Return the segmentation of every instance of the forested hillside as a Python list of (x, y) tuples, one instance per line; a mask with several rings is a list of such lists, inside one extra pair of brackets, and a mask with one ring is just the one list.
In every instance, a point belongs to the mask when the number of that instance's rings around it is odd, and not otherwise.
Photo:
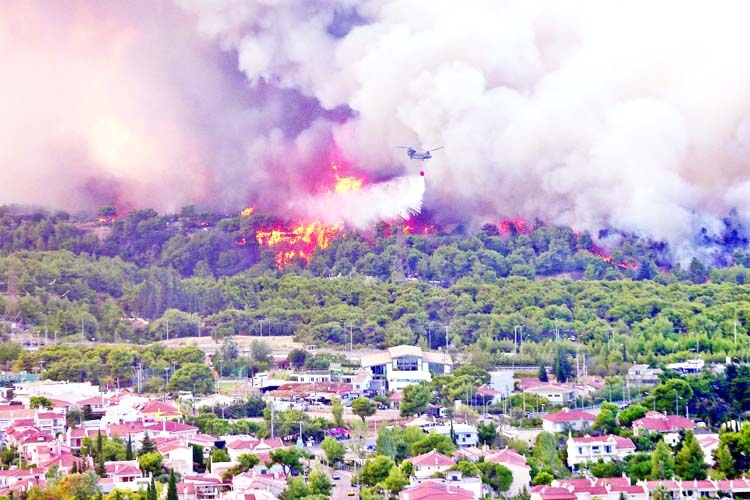
[[(530, 229), (489, 224), (473, 235), (461, 228), (423, 235), (403, 234), (403, 227), (382, 224), (370, 234), (343, 233), (313, 255), (309, 264), (301, 260), (278, 269), (274, 249), (261, 246), (254, 237), (256, 230), (273, 222), (265, 215), (222, 217), (185, 208), (179, 215), (162, 216), (151, 210), (131, 212), (128, 217), (98, 221), (61, 214), (14, 214), (5, 208), (0, 219), (0, 302), (7, 334), (13, 326), (61, 340), (90, 339), (138, 343), (168, 337), (211, 336), (218, 339), (236, 334), (291, 335), (304, 342), (340, 345), (351, 338), (355, 344), (379, 347), (418, 342), (431, 348), (446, 346), (470, 353), (478, 365), (551, 363), (561, 355), (587, 354), (590, 371), (603, 373), (620, 371), (624, 363), (684, 357), (698, 351), (710, 357), (742, 356), (750, 337), (748, 268), (740, 265), (714, 270), (695, 259), (684, 269), (671, 264), (666, 246), (623, 236), (621, 246), (607, 253), (593, 244), (590, 235), (563, 228), (538, 225)], [(745, 258), (738, 250), (734, 261), (742, 265)]]

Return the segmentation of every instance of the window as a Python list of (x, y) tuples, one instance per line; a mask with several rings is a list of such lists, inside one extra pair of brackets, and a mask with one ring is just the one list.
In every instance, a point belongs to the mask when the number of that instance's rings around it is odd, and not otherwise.
[(409, 356), (404, 356), (395, 359), (394, 362), (396, 370), (403, 371), (419, 371), (419, 360), (417, 357)]

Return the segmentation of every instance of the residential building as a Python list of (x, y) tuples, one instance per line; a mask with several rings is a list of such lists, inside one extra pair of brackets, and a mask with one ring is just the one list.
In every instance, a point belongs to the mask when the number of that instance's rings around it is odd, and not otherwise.
[(568, 385), (555, 383), (548, 383), (527, 388), (524, 391), (525, 393), (536, 394), (541, 398), (545, 398), (552, 404), (565, 406), (574, 401), (576, 396), (575, 388)]
[(573, 410), (566, 408), (559, 412), (542, 415), (542, 427), (544, 431), (554, 433), (572, 431), (581, 431), (587, 428), (591, 428), (596, 420), (596, 415), (587, 411), (579, 410)]
[(635, 452), (636, 448), (631, 439), (613, 435), (606, 435), (597, 437), (587, 436), (579, 438), (569, 437), (567, 441), (567, 460), (568, 464), (571, 468), (591, 462), (596, 462), (601, 459), (606, 462), (613, 460), (622, 460), (628, 455)]
[(659, 433), (664, 435), (664, 441), (671, 446), (676, 445), (680, 440), (680, 433), (689, 429), (695, 429), (696, 425), (692, 420), (678, 415), (666, 415), (662, 413), (653, 411), (649, 411), (645, 416), (632, 422), (631, 424), (634, 434), (649, 433)]
[(705, 361), (702, 359), (690, 359), (683, 362), (673, 363), (666, 365), (666, 368), (684, 374), (697, 374), (702, 372), (705, 366)]
[(361, 357), (361, 366), (371, 374), (372, 380), (370, 388), (379, 392), (403, 390), (406, 386), (431, 381), (432, 373), (439, 374), (446, 374), (451, 372), (453, 363), (451, 357), (445, 353), (435, 352), (425, 352), (418, 346), (400, 345), (389, 349), (383, 352)]
[(479, 443), (477, 430), (474, 426), (462, 423), (451, 423), (453, 424), (441, 425), (433, 425), (426, 429), (428, 432), (445, 435), (451, 437), (451, 432), (457, 447), (462, 448), (475, 446)]
[(491, 452), (485, 456), (484, 461), (502, 464), (512, 472), (513, 480), (507, 492), (510, 496), (518, 494), (524, 487), (528, 487), (531, 482), (530, 471), (531, 469), (527, 462), (526, 457), (520, 454), (513, 449), (505, 448), (505, 449)]
[(460, 487), (447, 484), (435, 481), (426, 481), (416, 486), (404, 489), (399, 495), (399, 500), (476, 500), (473, 493)]
[(455, 465), (455, 461), (451, 458), (434, 450), (427, 453), (405, 459), (413, 464), (414, 476), (417, 480), (423, 480), (432, 477), (435, 473), (444, 472)]
[(631, 386), (648, 385), (655, 385), (659, 383), (659, 376), (663, 371), (659, 368), (652, 368), (645, 364), (635, 364), (628, 369), (627, 381)]

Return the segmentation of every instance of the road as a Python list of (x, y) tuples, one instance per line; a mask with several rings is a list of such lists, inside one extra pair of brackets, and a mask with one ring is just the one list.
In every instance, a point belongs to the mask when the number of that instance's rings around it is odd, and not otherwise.
[(360, 498), (357, 495), (350, 497), (347, 496), (348, 491), (352, 488), (351, 481), (352, 477), (352, 473), (348, 471), (342, 470), (341, 471), (337, 471), (340, 476), (340, 479), (334, 481), (334, 487), (332, 491), (331, 498), (336, 500), (349, 498), (354, 499)]

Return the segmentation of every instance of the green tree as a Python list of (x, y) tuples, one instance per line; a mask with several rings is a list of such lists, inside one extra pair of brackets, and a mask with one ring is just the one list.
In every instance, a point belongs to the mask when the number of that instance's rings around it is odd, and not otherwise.
[(237, 464), (226, 470), (221, 479), (225, 482), (231, 482), (231, 478), (238, 475), (246, 472), (258, 465), (260, 461), (259, 457), (257, 455), (250, 453), (242, 453), (237, 458)]
[(430, 392), (426, 387), (420, 384), (412, 384), (405, 387), (403, 391), (403, 396), (400, 408), (400, 414), (402, 417), (420, 414), (426, 412), (430, 401)]
[(197, 394), (209, 394), (214, 392), (214, 378), (208, 366), (202, 363), (184, 363), (170, 378), (166, 389), (172, 392), (185, 391), (191, 391)]
[(331, 413), (333, 417), (333, 425), (336, 427), (344, 427), (343, 413), (344, 415), (344, 407), (342, 402), (340, 398), (334, 398), (331, 404)]
[(332, 437), (328, 436), (322, 441), (321, 446), (322, 449), (326, 455), (328, 463), (332, 465), (344, 459), (345, 449), (343, 444), (336, 439)]
[(638, 404), (632, 404), (620, 411), (617, 418), (619, 422), (622, 427), (630, 427), (632, 422), (641, 418), (649, 411), (645, 406)]
[(169, 474), (168, 485), (167, 491), (166, 500), (179, 500), (178, 497), (176, 482), (176, 477), (173, 469), (171, 469)]
[(675, 456), (674, 465), (674, 470), (676, 475), (684, 480), (690, 480), (697, 479), (702, 480), (707, 477), (703, 452), (692, 430), (687, 430), (681, 443), (681, 447)]
[(156, 445), (151, 439), (148, 433), (149, 432), (145, 432), (138, 455), (141, 456), (145, 454), (157, 451)]
[(627, 456), (624, 461), (623, 468), (628, 477), (637, 480), (644, 480), (650, 478), (652, 467), (651, 455), (647, 453), (636, 453)]
[(304, 458), (312, 458), (312, 456), (304, 450), (294, 447), (290, 447), (286, 448), (279, 448), (270, 452), (269, 455), (271, 462), (282, 466), (284, 473), (288, 475), (293, 473), (295, 474), (301, 471), (302, 467), (300, 460)]
[(564, 477), (568, 474), (567, 469), (563, 463), (558, 453), (558, 445), (556, 436), (548, 432), (541, 432), (538, 436), (534, 447), (532, 451), (532, 467), (539, 471), (545, 471), (549, 473), (554, 477)]
[(260, 363), (269, 363), (272, 359), (272, 349), (269, 343), (264, 340), (254, 339), (251, 343), (250, 348), (250, 352), (253, 360)]
[(544, 364), (545, 363), (540, 363), (539, 367), (538, 376), (539, 381), (543, 382), (547, 382), (550, 380), (549, 379), (546, 368)]
[(657, 444), (655, 449), (651, 457), (651, 470), (650, 479), (656, 480), (661, 479), (671, 479), (674, 475), (674, 469), (675, 465), (671, 450), (667, 444), (661, 439)]
[(480, 422), (477, 426), (478, 439), (480, 443), (489, 446), (493, 444), (498, 435), (497, 430), (492, 422)]
[(377, 409), (376, 405), (368, 398), (361, 397), (352, 401), (351, 409), (352, 407), (352, 413), (353, 413), (361, 418), (363, 423), (365, 422), (365, 418), (373, 415), (376, 413)]
[(736, 478), (736, 472), (734, 466), (734, 460), (726, 442), (722, 442), (714, 452), (715, 466), (716, 470), (725, 478)]
[[(380, 455), (387, 456), (397, 461), (398, 452), (396, 440), (394, 436), (394, 431), (386, 425), (382, 425), (379, 429), (376, 441), (376, 452)], [(399, 428), (400, 434), (404, 433)]]
[(43, 408), (49, 410), (53, 409), (53, 403), (48, 397), (44, 396), (31, 396), (30, 398), (29, 407), (33, 409), (38, 408)]
[(455, 445), (449, 436), (438, 434), (430, 434), (422, 439), (412, 444), (410, 448), (410, 452), (412, 456), (420, 455), (434, 450), (444, 455), (451, 456), (455, 449)]
[(89, 471), (84, 473), (74, 473), (63, 476), (52, 489), (51, 493), (51, 497), (56, 499), (87, 500), (98, 498), (101, 493), (98, 483), (100, 478), (94, 471)]
[(479, 462), (477, 465), (483, 483), (488, 485), (497, 494), (507, 491), (512, 483), (513, 479), (512, 472), (505, 466), (501, 464), (490, 462)]
[(532, 480), (532, 484), (536, 486), (537, 485), (550, 485), (554, 477), (552, 474), (546, 471), (541, 471), (535, 475)]
[(620, 476), (622, 473), (622, 465), (617, 461), (612, 460), (606, 462), (600, 459), (596, 462), (588, 464), (588, 468), (593, 476), (600, 478), (607, 478)]
[(561, 347), (558, 347), (554, 365), (554, 371), (557, 382), (564, 383), (569, 379), (573, 371), (573, 368), (568, 357), (568, 352)]
[(161, 474), (163, 457), (158, 451), (154, 451), (143, 454), (138, 457), (139, 466), (142, 471), (147, 474), (159, 475)]
[(130, 434), (128, 434), (128, 437), (126, 447), (126, 451), (125, 460), (129, 461), (134, 459), (133, 458), (133, 453), (132, 438)]
[(359, 475), (360, 482), (369, 486), (373, 486), (385, 480), (388, 476), (391, 469), (396, 467), (394, 461), (389, 457), (378, 455), (373, 458), (368, 458), (365, 462)]
[(385, 489), (389, 491), (392, 494), (397, 494), (403, 490), (405, 486), (409, 484), (409, 480), (408, 479), (400, 468), (394, 466), (390, 470), (387, 477), (385, 478), (384, 483)]
[(313, 470), (308, 477), (308, 482), (312, 495), (321, 495), (328, 497), (331, 493), (333, 484), (326, 473), (320, 470)]
[(296, 369), (301, 369), (305, 362), (308, 356), (308, 352), (303, 349), (295, 348), (288, 353), (287, 359), (292, 367)]
[(618, 428), (618, 426), (615, 414), (608, 408), (602, 408), (599, 413), (593, 425), (593, 428), (600, 431), (605, 434), (611, 434), (615, 433)]

